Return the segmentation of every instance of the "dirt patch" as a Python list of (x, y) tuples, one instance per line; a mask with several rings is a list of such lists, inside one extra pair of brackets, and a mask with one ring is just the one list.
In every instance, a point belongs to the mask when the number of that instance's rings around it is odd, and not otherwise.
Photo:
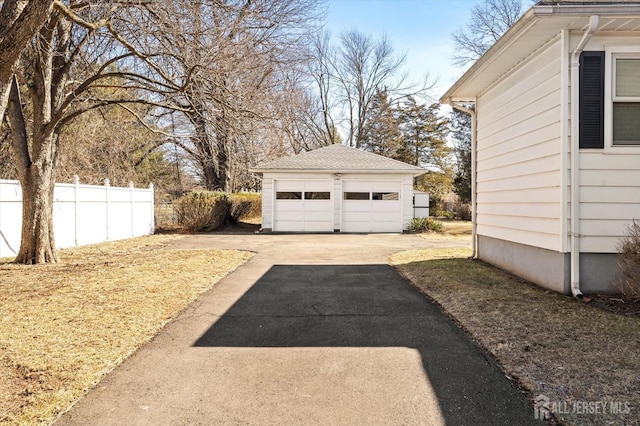
[(26, 266), (0, 262), (0, 299), (3, 305), (0, 320), (0, 349), (3, 356), (0, 360), (0, 424), (21, 424), (50, 423), (104, 376), (149, 340), (165, 325), (201, 294), (209, 289), (224, 276), (251, 257), (251, 253), (229, 250), (174, 250), (168, 244), (179, 237), (165, 235), (139, 238), (62, 251), (60, 264)]
[(593, 307), (597, 308), (618, 314), (623, 315), (640, 317), (640, 299), (635, 299), (619, 295), (611, 296), (613, 295), (588, 295), (592, 300), (588, 303)]
[[(556, 418), (563, 424), (616, 424), (637, 425), (640, 411), (640, 341), (638, 337), (640, 318), (603, 311), (569, 297), (545, 290), (481, 262), (469, 260), (470, 249), (435, 249), (406, 252), (392, 256), (391, 263), (418, 288), (438, 303), (477, 341), (492, 354), (508, 375), (517, 379), (527, 391), (531, 399), (542, 396), (549, 400), (556, 412)], [(607, 403), (603, 412), (589, 413), (581, 404)]]

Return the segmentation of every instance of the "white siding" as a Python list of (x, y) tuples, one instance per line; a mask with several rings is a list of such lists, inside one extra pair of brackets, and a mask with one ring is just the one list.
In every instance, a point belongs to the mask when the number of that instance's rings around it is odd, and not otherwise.
[(403, 180), (402, 189), (402, 212), (403, 220), (402, 229), (405, 230), (407, 229), (414, 216), (413, 201), (413, 178), (410, 176), (405, 176)]
[[(580, 218), (581, 252), (590, 253), (615, 253), (618, 242), (633, 219), (640, 219), (640, 147), (608, 147), (603, 150), (582, 150), (580, 154)], [(617, 46), (630, 46), (640, 54), (639, 33), (626, 33), (621, 35), (593, 36), (585, 50), (603, 50)], [(572, 37), (572, 44), (577, 43), (577, 37)]]
[(501, 80), (479, 96), (477, 102), (477, 170), (478, 234), (499, 239), (560, 251), (562, 227), (561, 122), (561, 75), (560, 40), (535, 54)]
[(273, 184), (273, 178), (265, 174), (262, 181), (262, 228), (267, 229), (273, 229), (273, 199), (274, 195)]
[(640, 146), (637, 153), (618, 155), (605, 153), (605, 151), (585, 150), (581, 152), (580, 199), (580, 216), (581, 252), (615, 253), (619, 238), (624, 235), (626, 227), (630, 224), (632, 219), (640, 219)]
[(334, 202), (334, 217), (333, 230), (340, 230), (342, 218), (341, 208), (342, 198), (341, 196), (342, 192), (342, 179), (335, 179), (334, 182), (334, 198), (333, 196)]

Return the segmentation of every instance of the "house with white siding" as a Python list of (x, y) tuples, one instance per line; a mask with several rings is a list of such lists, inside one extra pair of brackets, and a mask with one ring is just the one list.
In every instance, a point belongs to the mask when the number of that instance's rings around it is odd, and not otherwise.
[(523, 15), (442, 97), (441, 101), (472, 114), (472, 203), (474, 230), (473, 248), (475, 256), (550, 289), (580, 297), (585, 293), (615, 292), (614, 280), (617, 274), (617, 244), (634, 218), (640, 220), (640, 1), (540, 1)]
[(365, 151), (340, 144), (336, 144), (255, 166), (251, 171), (262, 177), (262, 228), (264, 232), (306, 232), (392, 233), (403, 232), (414, 217), (413, 192), (413, 178), (426, 173), (424, 169)]

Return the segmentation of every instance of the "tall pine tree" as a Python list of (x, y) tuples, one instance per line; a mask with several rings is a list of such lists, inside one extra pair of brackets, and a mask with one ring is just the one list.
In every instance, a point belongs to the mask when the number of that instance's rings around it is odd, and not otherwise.
[(362, 148), (368, 151), (391, 158), (395, 158), (400, 142), (400, 130), (396, 111), (391, 104), (388, 93), (385, 89), (378, 89), (374, 96), (370, 108), (370, 119), (366, 127), (362, 133)]
[(449, 119), (440, 116), (438, 112), (440, 105), (436, 103), (428, 106), (417, 102), (414, 97), (408, 97), (406, 101), (398, 107), (398, 120), (402, 137), (394, 158), (410, 164), (447, 173), (450, 169), (450, 162), (449, 158), (450, 150), (446, 143), (447, 136), (449, 131)]
[(451, 137), (453, 144), (453, 148), (456, 160), (456, 171), (453, 185), (454, 191), (458, 196), (461, 202), (466, 204), (471, 202), (471, 115), (454, 109), (452, 114)]

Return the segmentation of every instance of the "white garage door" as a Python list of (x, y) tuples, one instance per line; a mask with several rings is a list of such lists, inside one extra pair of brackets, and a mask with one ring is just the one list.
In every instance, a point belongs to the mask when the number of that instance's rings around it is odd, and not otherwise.
[(333, 216), (332, 191), (333, 181), (285, 181), (275, 180), (275, 188), (274, 231), (287, 232), (333, 232)]
[(402, 232), (401, 201), (401, 182), (351, 181), (343, 181), (342, 220), (341, 232)]

